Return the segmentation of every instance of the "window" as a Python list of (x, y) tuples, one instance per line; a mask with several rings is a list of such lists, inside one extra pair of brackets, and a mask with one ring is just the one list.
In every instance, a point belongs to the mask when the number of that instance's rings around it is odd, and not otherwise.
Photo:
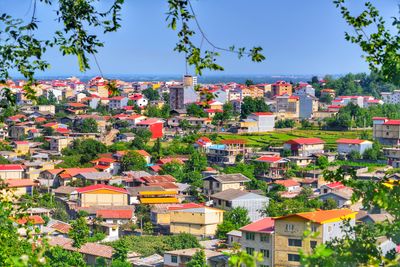
[(294, 225), (292, 224), (286, 224), (286, 228), (285, 226), (286, 231), (293, 231), (294, 229)]
[(173, 263), (177, 263), (178, 261), (178, 260), (177, 256), (171, 256), (171, 262)]
[(246, 240), (255, 240), (255, 234), (250, 232), (246, 232)]
[(300, 260), (300, 255), (296, 254), (288, 254), (288, 261), (293, 261), (291, 262), (295, 261), (293, 262), (299, 262)]
[(313, 250), (317, 245), (317, 241), (310, 241), (310, 246)]
[(270, 256), (269, 250), (261, 249), (260, 251), (263, 255), (264, 258), (269, 258)]
[(263, 242), (269, 243), (269, 235), (263, 234), (261, 234), (260, 237), (260, 241)]
[(265, 265), (261, 264), (258, 266), (263, 267), (269, 267), (269, 265)]
[(226, 201), (225, 207), (226, 206), (227, 207), (231, 207), (232, 206), (230, 201)]
[(302, 245), (302, 240), (300, 239), (288, 239), (288, 245), (291, 246), (301, 247)]
[(252, 255), (253, 255), (254, 251), (254, 248), (248, 247), (246, 247), (246, 253)]
[(328, 232), (332, 232), (332, 226), (328, 226)]
[(317, 232), (317, 225), (315, 224), (311, 224), (311, 231), (313, 232)]

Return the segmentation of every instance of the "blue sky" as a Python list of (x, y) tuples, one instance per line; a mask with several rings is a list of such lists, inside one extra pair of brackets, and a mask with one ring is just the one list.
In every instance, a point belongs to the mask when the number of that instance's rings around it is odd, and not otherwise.
[[(209, 38), (217, 45), (227, 47), (231, 45), (250, 47), (254, 45), (262, 46), (267, 60), (261, 63), (254, 63), (247, 59), (239, 59), (234, 55), (223, 52), (218, 62), (226, 68), (224, 74), (336, 74), (368, 71), (367, 65), (361, 57), (362, 53), (358, 46), (344, 41), (344, 31), (349, 30), (331, 0), (192, 0), (198, 19)], [(122, 28), (116, 33), (111, 33), (104, 36), (100, 34), (106, 46), (101, 48), (97, 57), (104, 73), (111, 74), (179, 74), (185, 71), (184, 57), (173, 51), (177, 38), (176, 33), (167, 28), (165, 20), (167, 8), (166, 0), (126, 0), (122, 11)], [(48, 51), (46, 57), (53, 66), (45, 75), (80, 75), (75, 57), (64, 57), (55, 49)], [(54, 20), (54, 7), (49, 7), (38, 3), (37, 13), (40, 20), (39, 29), (40, 36), (50, 36), (59, 26)], [(18, 0), (18, 4), (11, 0), (0, 0), (0, 13), (6, 12), (29, 20), (32, 11), (31, 0)], [(391, 21), (390, 17), (398, 15), (397, 0), (374, 1), (387, 21)], [(93, 68), (84, 74), (97, 76), (98, 72), (92, 59)], [(105, 9), (111, 1), (102, 0), (100, 7)], [(360, 0), (349, 0), (356, 11), (359, 7), (354, 4)]]

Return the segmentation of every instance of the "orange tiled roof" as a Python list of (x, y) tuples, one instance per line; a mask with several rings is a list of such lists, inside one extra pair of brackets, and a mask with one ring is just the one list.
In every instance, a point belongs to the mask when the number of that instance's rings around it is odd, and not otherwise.
[(327, 221), (334, 219), (339, 219), (344, 218), (350, 215), (358, 213), (348, 209), (335, 209), (333, 210), (319, 210), (311, 212), (306, 212), (289, 215), (276, 218), (274, 219), (277, 220), (292, 217), (298, 217), (317, 223), (322, 224), (326, 222)]

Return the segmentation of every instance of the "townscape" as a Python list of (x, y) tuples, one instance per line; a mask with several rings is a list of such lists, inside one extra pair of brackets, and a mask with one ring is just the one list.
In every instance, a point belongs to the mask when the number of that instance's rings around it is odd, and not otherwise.
[(2, 183), (1, 198), (11, 203), (10, 221), (20, 239), (35, 244), (45, 238), (52, 249), (47, 254), (53, 267), (59, 261), (71, 266), (204, 266), (196, 262), (204, 259), (207, 266), (226, 266), (241, 257), (251, 257), (257, 266), (301, 266), (301, 258), (311, 254), (316, 248), (344, 240), (355, 246), (363, 239), (375, 248), (374, 252), (380, 257), (394, 258), (399, 249), (397, 240), (377, 231), (370, 236), (362, 233), (354, 239), (346, 227), (358, 227), (372, 234), (373, 227), (396, 220), (389, 207), (370, 206), (363, 202), (369, 196), (351, 197), (358, 189), (351, 186), (362, 180), (393, 189), (400, 176), (400, 107), (400, 91), (394, 85), (380, 81), (374, 74), (350, 74), (338, 78), (313, 76), (310, 81), (298, 82), (278, 80), (273, 83), (254, 84), (250, 79), (241, 84), (235, 82), (207, 84), (199, 83), (196, 76), (183, 75), (182, 80), (131, 82), (94, 77), (86, 81), (73, 77), (61, 80), (40, 80), (34, 88), (37, 100), (26, 98), (23, 80), (9, 80), (0, 87), (10, 89), (18, 105), (2, 108), (0, 131), (0, 176)]

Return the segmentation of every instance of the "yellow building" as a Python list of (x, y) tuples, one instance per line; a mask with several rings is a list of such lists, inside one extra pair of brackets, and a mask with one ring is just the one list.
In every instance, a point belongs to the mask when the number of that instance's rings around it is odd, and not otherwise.
[(173, 234), (185, 233), (189, 233), (196, 236), (207, 237), (214, 237), (216, 233), (217, 229), (217, 225), (223, 222), (223, 215), (224, 211), (219, 209), (203, 206), (205, 207), (190, 208), (170, 211), (170, 232)]
[(30, 149), (28, 141), (15, 141), (14, 143), (13, 141), (14, 147), (14, 151), (18, 156), (23, 155), (24, 155), (28, 154)]
[[(275, 218), (274, 255), (274, 266), (301, 266), (300, 261), (300, 256), (299, 251), (301, 250), (307, 253), (311, 253), (312, 249), (319, 244), (327, 242), (344, 236), (344, 232), (342, 228), (344, 224), (343, 221), (349, 218), (351, 226), (355, 224), (355, 217), (357, 213), (349, 209), (338, 209), (334, 210), (320, 210), (312, 212), (299, 213)], [(305, 239), (303, 235), (306, 230), (311, 230), (312, 233), (319, 232), (317, 237), (312, 236)]]
[(252, 87), (247, 87), (242, 89), (242, 98), (246, 97), (257, 98), (263, 98), (264, 96), (264, 90), (255, 86), (250, 86)]
[(101, 184), (93, 185), (77, 189), (78, 195), (78, 206), (83, 207), (87, 207), (99, 205), (106, 206), (121, 206), (128, 205), (128, 193), (126, 189), (107, 185)]
[(171, 190), (172, 191), (143, 191), (139, 192), (138, 197), (141, 204), (166, 204), (179, 203), (179, 201), (177, 197), (178, 193), (179, 192), (175, 191)]

